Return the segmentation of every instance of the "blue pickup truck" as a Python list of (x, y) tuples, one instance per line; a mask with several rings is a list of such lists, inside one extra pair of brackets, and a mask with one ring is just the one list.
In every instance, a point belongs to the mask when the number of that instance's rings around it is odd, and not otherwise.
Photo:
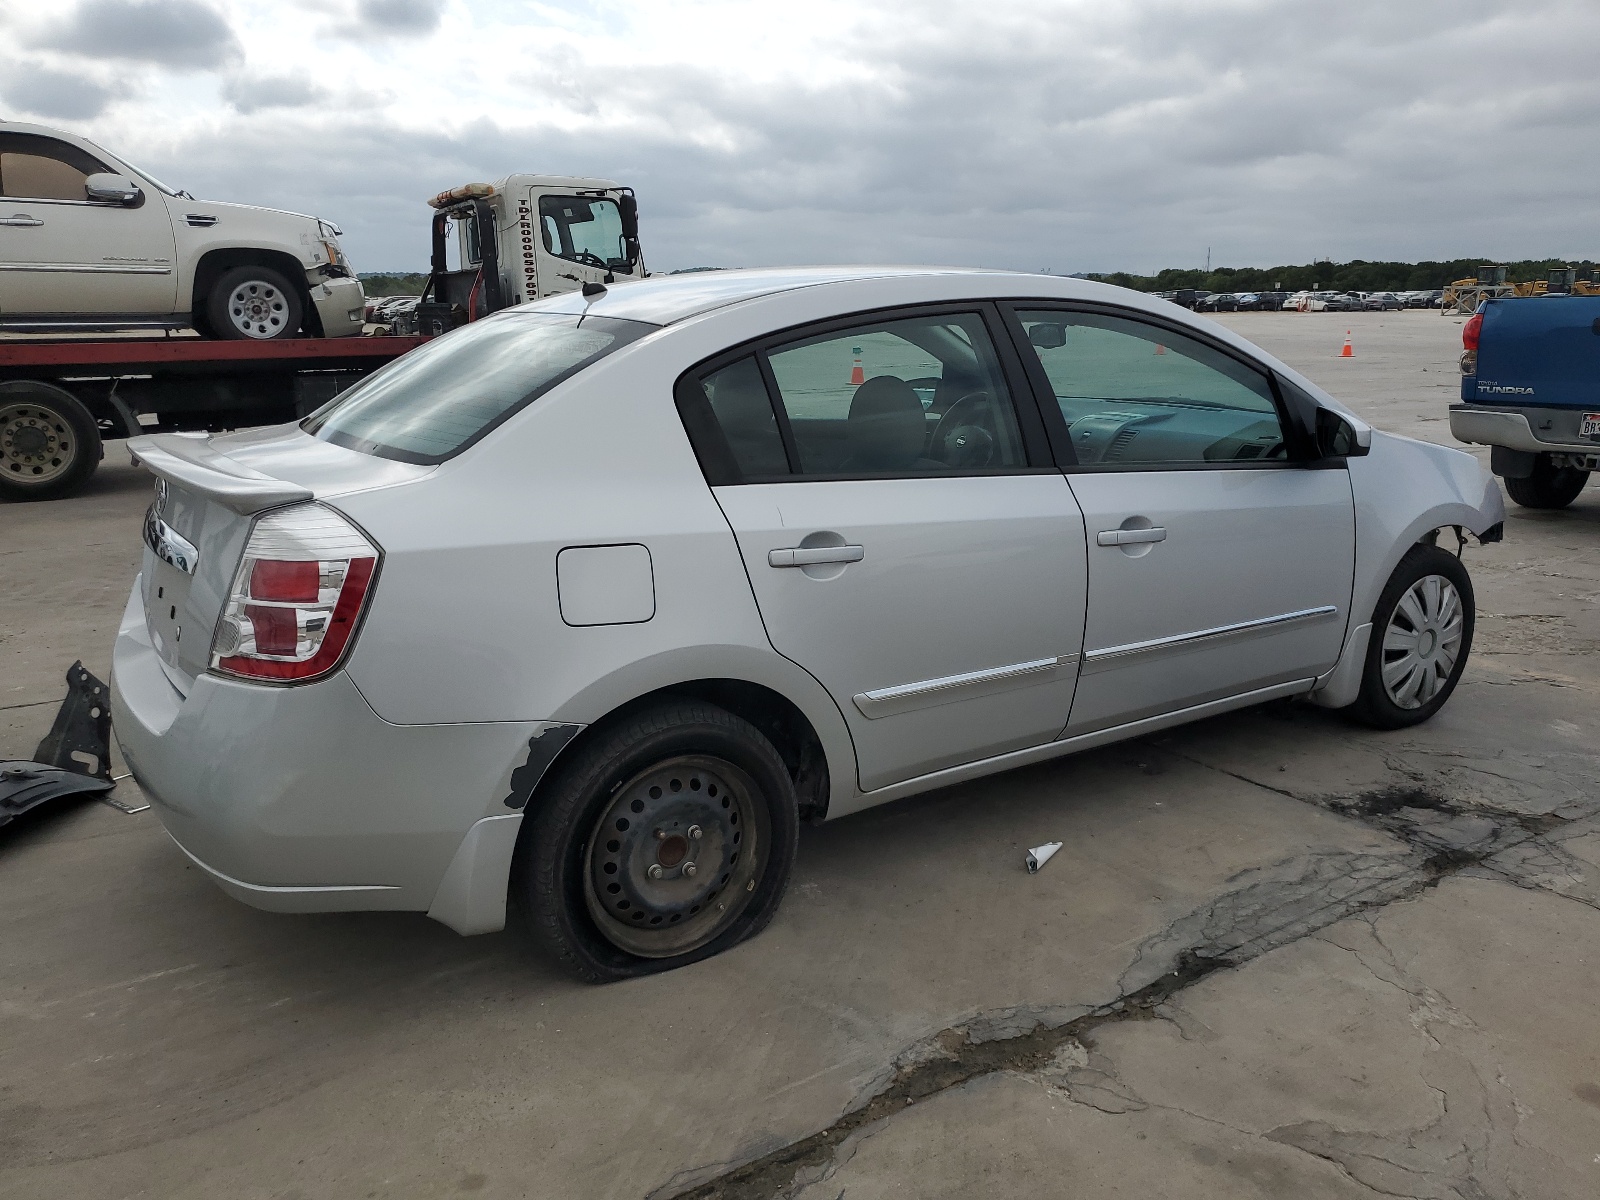
[(1515, 502), (1529, 508), (1560, 509), (1572, 503), (1587, 484), (1590, 472), (1600, 468), (1600, 296), (1554, 295), (1485, 300), (1463, 328), (1461, 403), (1450, 408), (1450, 427), (1458, 441), (1491, 446), (1491, 471), (1502, 478), (1507, 492)]

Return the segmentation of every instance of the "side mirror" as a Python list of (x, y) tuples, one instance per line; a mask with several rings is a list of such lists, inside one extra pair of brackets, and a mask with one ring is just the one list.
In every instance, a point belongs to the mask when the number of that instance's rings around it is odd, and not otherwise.
[(135, 207), (143, 201), (143, 191), (130, 179), (121, 175), (110, 173), (97, 173), (88, 176), (85, 181), (86, 197), (89, 201)]
[(1039, 349), (1052, 349), (1064, 347), (1067, 339), (1065, 325), (1058, 323), (1040, 323), (1031, 326), (1028, 331), (1028, 337), (1031, 344)]
[(617, 199), (622, 231), (622, 255), (630, 272), (634, 270), (640, 256), (638, 213), (637, 202), (632, 190), (623, 190)]
[(1318, 449), (1323, 457), (1336, 458), (1363, 456), (1370, 452), (1371, 430), (1364, 428), (1359, 430), (1341, 415), (1331, 410), (1318, 407), (1316, 419), (1316, 437)]

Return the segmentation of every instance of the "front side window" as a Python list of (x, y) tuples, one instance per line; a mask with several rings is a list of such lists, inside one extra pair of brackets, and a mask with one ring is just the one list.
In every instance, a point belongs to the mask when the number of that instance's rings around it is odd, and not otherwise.
[(1175, 331), (1118, 316), (1079, 312), (1023, 310), (1017, 314), (1058, 403), (1078, 465), (1228, 465), (1285, 459), (1284, 435), (1268, 378), (1230, 356)]
[(11, 198), (84, 201), (86, 197), (86, 180), (89, 175), (105, 172), (109, 169), (87, 153), (67, 143), (34, 134), (0, 133), (0, 196)]
[(552, 255), (599, 269), (630, 272), (632, 264), (624, 235), (620, 211), (614, 199), (546, 195), (539, 198), (540, 223), (545, 250)]
[(792, 435), (795, 472), (805, 475), (864, 475), (1005, 470), (1026, 467), (1026, 459), (1010, 395), (981, 315), (967, 312), (876, 322), (772, 348), (767, 355), (782, 411)]
[(362, 452), (406, 462), (434, 464), (454, 456), (555, 385), (656, 327), (644, 323), (604, 317), (537, 313), (508, 313), (470, 324), (415, 349), (358, 384), (306, 419), (301, 427), (313, 436)]

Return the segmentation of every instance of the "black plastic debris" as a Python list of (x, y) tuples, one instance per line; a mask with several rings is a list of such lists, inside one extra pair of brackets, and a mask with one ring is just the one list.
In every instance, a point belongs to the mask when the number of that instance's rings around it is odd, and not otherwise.
[(67, 671), (68, 694), (58, 711), (51, 729), (34, 752), (37, 763), (93, 777), (110, 784), (110, 733), (109, 688), (83, 666), (80, 659)]
[(0, 761), (0, 826), (7, 824), (16, 817), (45, 802), (71, 795), (99, 795), (110, 791), (115, 785), (111, 780), (98, 778), (76, 771), (31, 761)]

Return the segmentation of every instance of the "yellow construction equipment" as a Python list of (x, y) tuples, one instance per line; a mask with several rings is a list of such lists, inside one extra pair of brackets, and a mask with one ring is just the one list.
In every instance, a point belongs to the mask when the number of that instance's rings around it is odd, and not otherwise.
[(1552, 295), (1572, 295), (1593, 296), (1600, 295), (1600, 284), (1595, 271), (1566, 267), (1549, 270), (1545, 279), (1522, 283), (1507, 283), (1507, 266), (1503, 264), (1485, 264), (1478, 267), (1476, 278), (1458, 280), (1446, 285), (1441, 298), (1441, 313), (1445, 315), (1468, 315), (1475, 312), (1480, 302), (1486, 299), (1511, 297), (1524, 298)]
[(1485, 264), (1478, 267), (1476, 277), (1453, 281), (1444, 287), (1440, 307), (1442, 315), (1467, 315), (1475, 312), (1479, 304), (1486, 299), (1516, 296), (1515, 286), (1506, 282), (1508, 267), (1504, 264)]

